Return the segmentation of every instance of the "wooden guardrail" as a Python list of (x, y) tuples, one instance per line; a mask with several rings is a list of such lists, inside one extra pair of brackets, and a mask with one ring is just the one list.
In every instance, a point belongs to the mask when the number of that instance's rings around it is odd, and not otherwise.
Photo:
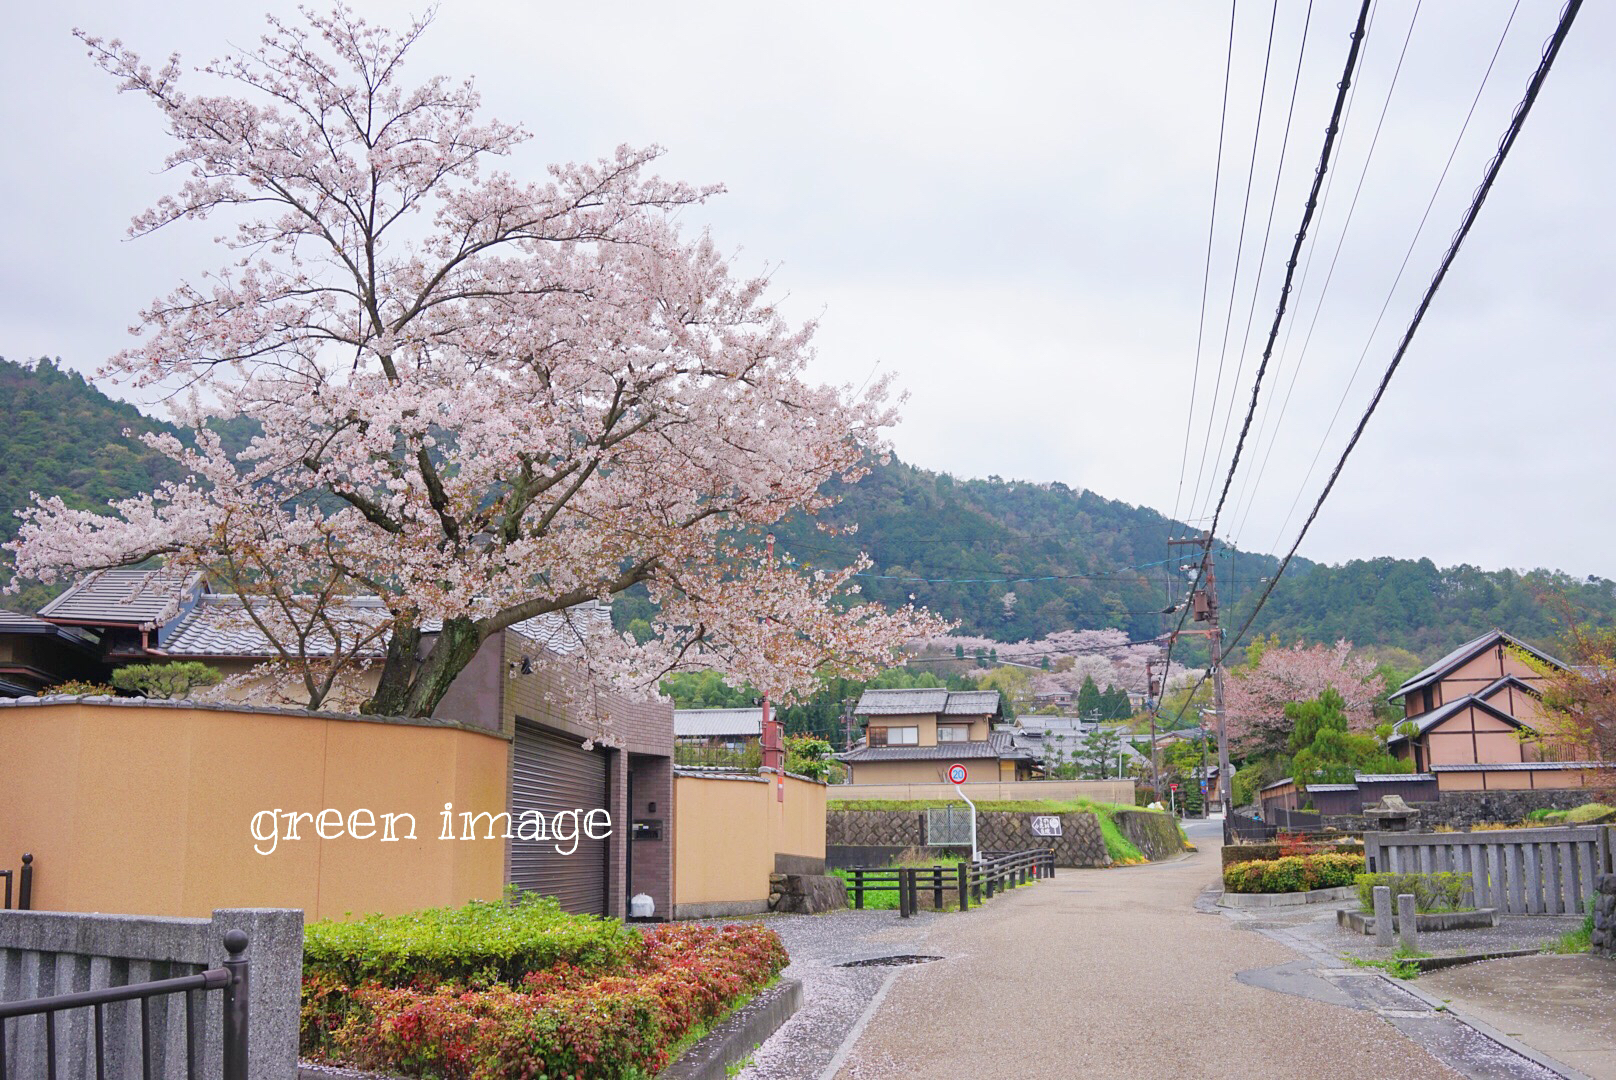
[(907, 918), (919, 909), (922, 892), (930, 893), (933, 910), (942, 910), (950, 893), (963, 911), (981, 903), (1006, 889), (1055, 875), (1054, 853), (1046, 848), (1021, 852), (988, 852), (977, 862), (961, 862), (952, 867), (936, 864), (931, 867), (854, 867), (847, 870), (849, 891), (855, 909), (863, 909), (867, 893), (898, 891), (900, 917)]
[(1616, 871), (1612, 861), (1616, 838), (1616, 826), (1572, 826), (1457, 833), (1367, 833), (1364, 838), (1367, 870), (1412, 873), (1455, 872), (1471, 874), (1475, 903), (1508, 914), (1580, 914), (1593, 894), (1598, 876)]

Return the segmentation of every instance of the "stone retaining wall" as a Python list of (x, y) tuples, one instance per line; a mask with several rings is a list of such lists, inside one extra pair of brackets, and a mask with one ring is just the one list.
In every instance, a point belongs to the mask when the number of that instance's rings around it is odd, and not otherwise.
[[(1448, 791), (1441, 794), (1439, 803), (1415, 802), (1408, 804), (1421, 812), (1416, 825), (1418, 831), (1427, 831), (1439, 825), (1460, 829), (1483, 823), (1514, 823), (1524, 820), (1531, 811), (1539, 809), (1568, 810), (1591, 801), (1594, 795), (1588, 788), (1546, 789), (1463, 791)], [(1360, 815), (1327, 815), (1322, 818), (1323, 827), (1344, 832), (1378, 831), (1380, 827), (1378, 820)]]
[[(1085, 868), (1106, 867), (1112, 865), (1097, 818), (1090, 812), (1072, 812), (1056, 815), (1003, 811), (985, 811), (978, 814), (978, 849), (984, 851), (1053, 850), (1057, 866)], [(924, 810), (834, 810), (827, 812), (827, 855), (832, 866), (877, 865), (887, 859), (843, 859), (838, 849), (858, 849), (858, 854), (896, 853), (924, 847)], [(1176, 827), (1169, 816), (1145, 811), (1126, 811), (1118, 813), (1118, 825), (1149, 858), (1162, 858), (1182, 850)], [(1035, 836), (1030, 828), (1033, 817), (1058, 816), (1063, 834), (1057, 837)]]
[(1594, 903), (1594, 926), (1591, 948), (1593, 954), (1616, 960), (1616, 874), (1607, 874), (1598, 878)]

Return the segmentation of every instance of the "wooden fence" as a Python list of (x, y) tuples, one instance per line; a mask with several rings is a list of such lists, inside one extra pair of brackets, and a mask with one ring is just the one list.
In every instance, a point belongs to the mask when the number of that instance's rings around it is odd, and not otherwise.
[(1598, 875), (1613, 872), (1613, 826), (1585, 826), (1504, 830), (1463, 833), (1367, 833), (1364, 839), (1367, 870), (1411, 873), (1456, 872), (1471, 874), (1474, 902), (1481, 907), (1494, 907), (1506, 914), (1580, 914), (1593, 894)]
[(898, 891), (900, 917), (907, 918), (919, 908), (921, 894), (930, 894), (933, 910), (944, 910), (947, 894), (952, 893), (962, 911), (1010, 888), (1054, 875), (1054, 854), (1046, 849), (1008, 853), (986, 852), (978, 863), (962, 862), (952, 867), (856, 867), (845, 870), (848, 891), (855, 909), (863, 909), (867, 894)]

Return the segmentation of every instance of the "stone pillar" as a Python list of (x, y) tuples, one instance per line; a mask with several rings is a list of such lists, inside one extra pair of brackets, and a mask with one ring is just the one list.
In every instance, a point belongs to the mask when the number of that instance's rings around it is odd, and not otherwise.
[(1594, 899), (1594, 926), (1591, 943), (1591, 953), (1616, 960), (1616, 874), (1606, 874), (1596, 880)]
[(1399, 936), (1401, 945), (1411, 952), (1417, 952), (1419, 948), (1415, 895), (1405, 893), (1398, 896), (1397, 901), (1399, 928)]
[(1391, 948), (1394, 942), (1391, 892), (1389, 886), (1374, 886), (1373, 891), (1373, 905), (1377, 946)]

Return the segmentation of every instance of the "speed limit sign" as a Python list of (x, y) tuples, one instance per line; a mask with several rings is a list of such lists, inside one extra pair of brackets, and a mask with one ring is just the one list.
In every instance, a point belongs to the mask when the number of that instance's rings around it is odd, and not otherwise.
[(967, 779), (967, 771), (964, 765), (956, 763), (951, 765), (948, 770), (948, 777), (950, 782), (956, 785), (965, 783)]

